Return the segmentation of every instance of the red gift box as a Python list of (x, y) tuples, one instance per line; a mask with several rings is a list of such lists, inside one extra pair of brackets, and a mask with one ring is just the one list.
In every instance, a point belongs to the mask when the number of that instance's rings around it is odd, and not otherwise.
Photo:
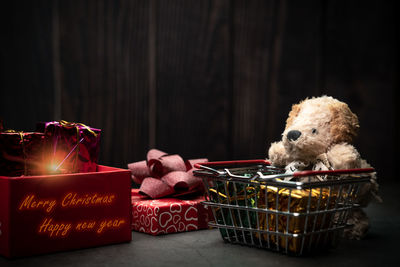
[(208, 227), (209, 210), (200, 203), (204, 200), (204, 196), (197, 196), (190, 200), (186, 199), (171, 198), (151, 199), (138, 193), (140, 189), (132, 189), (132, 229), (136, 231), (147, 233), (153, 235), (190, 231), (209, 228)]
[(13, 177), (0, 176), (0, 254), (9, 257), (25, 256), (50, 252), (83, 248), (108, 244), (131, 241), (131, 212), (130, 171), (104, 166), (98, 166), (98, 172), (35, 176)]
[(45, 142), (45, 136), (43, 133), (31, 132), (24, 132), (8, 131), (6, 132), (0, 132), (0, 175), (9, 176), (34, 175), (39, 175), (43, 174), (43, 167), (40, 165), (43, 160), (43, 153), (42, 148)]
[(101, 130), (87, 126), (81, 123), (69, 122), (61, 120), (62, 121), (42, 122), (37, 123), (37, 131), (45, 134), (47, 140), (45, 150), (45, 159), (55, 167), (59, 166), (63, 173), (88, 172), (96, 171), (98, 158), (99, 155)]

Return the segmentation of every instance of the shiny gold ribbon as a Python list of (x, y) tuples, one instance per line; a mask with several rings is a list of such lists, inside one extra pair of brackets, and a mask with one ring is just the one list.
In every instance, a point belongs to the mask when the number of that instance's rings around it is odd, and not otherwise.
[(79, 134), (79, 128), (76, 126), (81, 126), (83, 127), (96, 137), (97, 137), (97, 133), (96, 133), (88, 126), (82, 123), (69, 122), (64, 120), (59, 120), (61, 121), (58, 121), (61, 126), (70, 127), (76, 127), (76, 128)]

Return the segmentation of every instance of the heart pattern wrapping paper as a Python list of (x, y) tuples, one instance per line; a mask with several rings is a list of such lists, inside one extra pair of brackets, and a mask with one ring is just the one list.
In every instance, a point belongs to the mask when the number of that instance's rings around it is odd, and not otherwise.
[(200, 203), (205, 200), (202, 195), (189, 200), (173, 198), (151, 199), (139, 194), (139, 189), (132, 189), (132, 229), (136, 231), (147, 233), (152, 235), (156, 235), (205, 229), (208, 227), (209, 211)]

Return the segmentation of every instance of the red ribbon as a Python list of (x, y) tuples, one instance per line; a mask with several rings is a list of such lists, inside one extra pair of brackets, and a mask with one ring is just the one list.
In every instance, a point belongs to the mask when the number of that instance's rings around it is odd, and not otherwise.
[(178, 155), (170, 155), (162, 151), (155, 149), (151, 149), (147, 154), (147, 160), (145, 160), (128, 164), (128, 168), (131, 170), (133, 182), (141, 185), (139, 192), (148, 196), (154, 199), (169, 196), (177, 196), (186, 195), (190, 193), (203, 191), (202, 182), (200, 178), (193, 176), (193, 167), (195, 163), (206, 162), (209, 160), (204, 158), (200, 159), (184, 160)]

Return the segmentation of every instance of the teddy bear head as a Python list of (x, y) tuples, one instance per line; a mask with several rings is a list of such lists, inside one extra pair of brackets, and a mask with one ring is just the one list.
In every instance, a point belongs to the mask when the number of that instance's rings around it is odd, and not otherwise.
[(345, 142), (350, 144), (357, 133), (359, 126), (357, 117), (349, 108), (347, 104), (327, 96), (323, 96), (304, 100), (297, 104), (293, 105), (286, 122), (286, 126), (282, 136), (282, 140), (285, 150), (295, 160), (312, 160), (317, 156), (328, 151), (329, 147), (335, 144)]

